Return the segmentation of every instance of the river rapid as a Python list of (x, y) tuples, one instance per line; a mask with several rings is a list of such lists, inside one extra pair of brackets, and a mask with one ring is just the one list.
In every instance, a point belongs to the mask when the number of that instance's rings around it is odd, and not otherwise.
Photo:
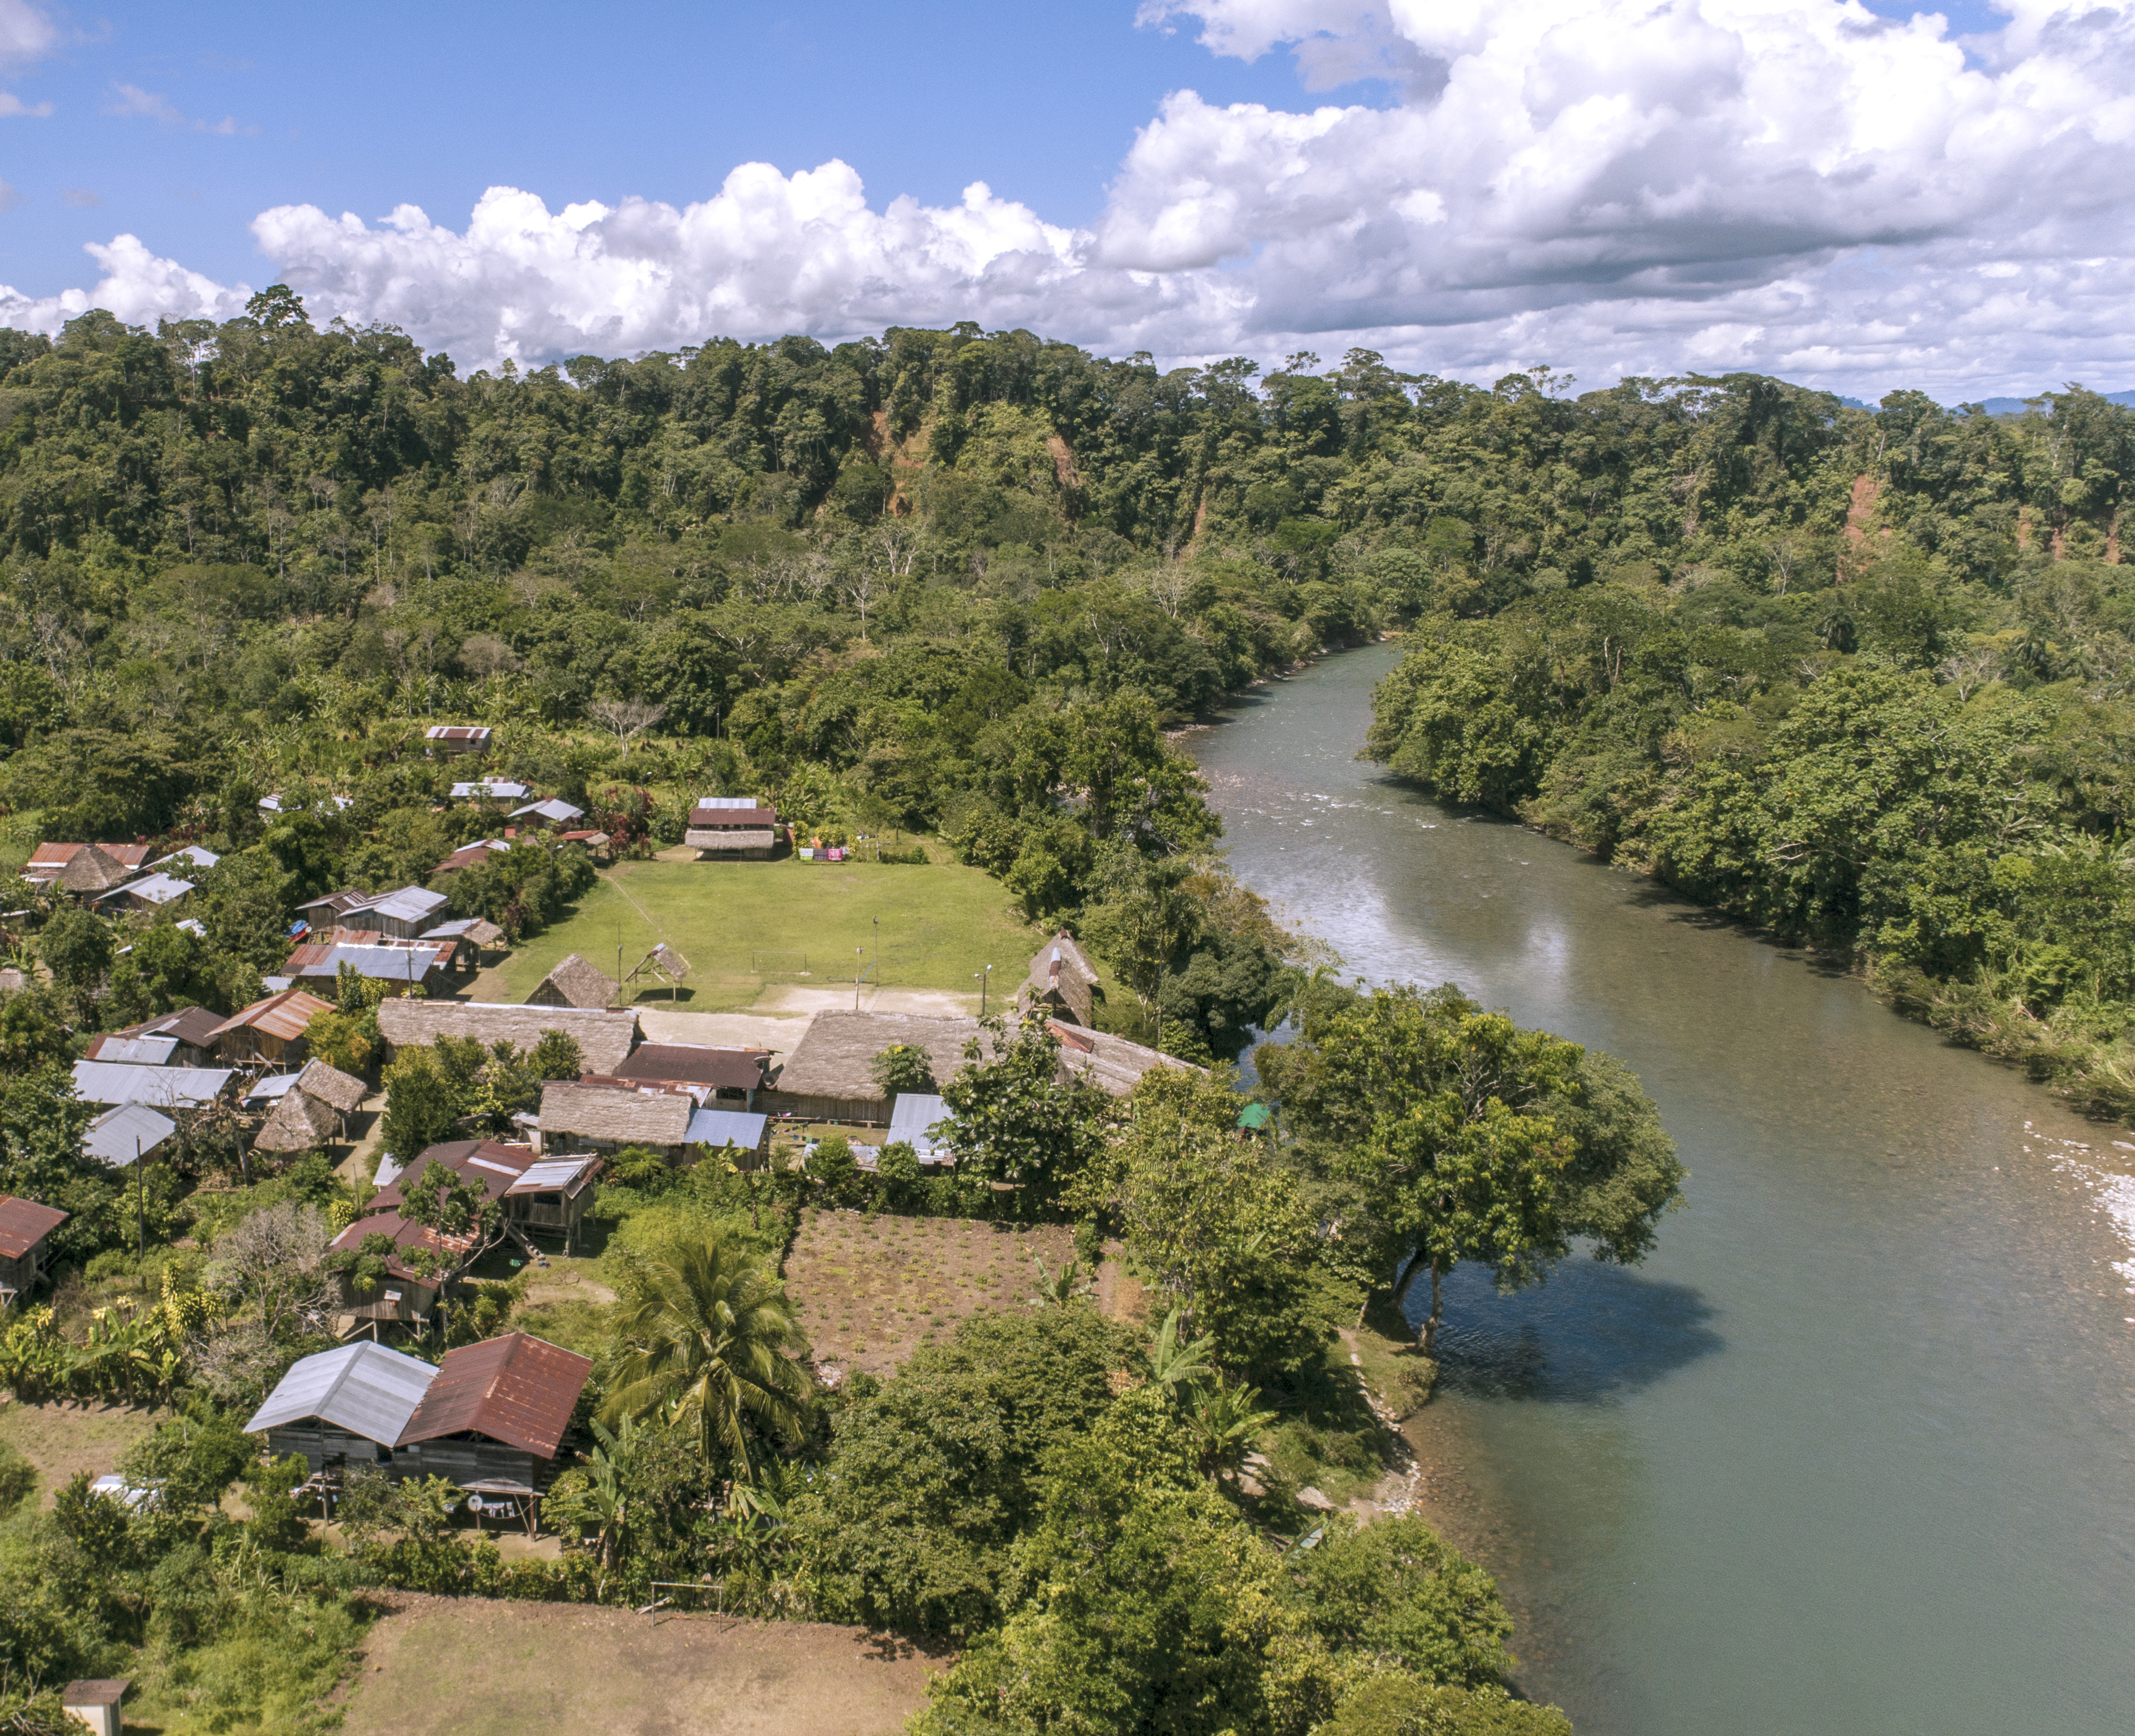
[(1519, 1617), (1523, 1690), (1565, 1707), (1583, 1736), (2100, 1735), (2135, 1729), (2135, 1134), (2079, 1119), (2016, 1075), (1890, 1013), (1854, 979), (1750, 936), (1644, 881), (1513, 824), (1437, 805), (1358, 761), (1373, 684), (1398, 657), (1384, 646), (1339, 655), (1237, 703), (1228, 723), (1190, 735), (1242, 880), (1340, 953), (1346, 973), (1376, 981), (1455, 982), (1493, 1007), (1626, 1059), (1658, 1101), (1692, 1174), (1652, 1259), (1629, 1272), (1575, 1260), (1538, 1289), (1506, 1298), (1466, 1268), (1449, 1285), (1444, 1381), (1416, 1434), (1426, 1460), (1451, 1454), (1469, 1511), (1455, 1539), (1479, 1548)]

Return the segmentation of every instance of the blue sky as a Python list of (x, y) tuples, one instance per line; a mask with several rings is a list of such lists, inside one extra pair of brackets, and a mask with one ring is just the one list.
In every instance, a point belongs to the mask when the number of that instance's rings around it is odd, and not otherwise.
[[(1754, 366), (1863, 393), (1908, 382), (1961, 395), (2135, 374), (2124, 318), (2132, 128), (2110, 118), (2135, 101), (2134, 0), (2022, 0), (2019, 27), (1982, 4), (1945, 10), (1951, 36), (1979, 33), (1961, 52), (1886, 3), (1881, 31), (1842, 0), (1174, 0), (1165, 23), (1138, 24), (1133, 0), (1034, 7), (677, 4), (375, 6), (336, 11), (259, 4), (0, 5), (0, 322), (53, 327), (88, 295), (132, 318), (230, 310), (244, 290), (286, 276), (322, 309), (396, 322), (475, 361), (802, 328), (830, 337), (895, 321), (973, 317), (1177, 358), (1369, 344), (1401, 361), (1469, 375), (1545, 359), (1595, 380), (1628, 372)], [(789, 181), (721, 201), (730, 171), (760, 161), (789, 178), (839, 159), (864, 187)], [(487, 188), (533, 195), (470, 223)], [(383, 220), (404, 203), (428, 214), (420, 234)], [(593, 226), (562, 213), (583, 200), (608, 208)], [(902, 228), (885, 209), (899, 195), (918, 206)], [(1329, 103), (1353, 110), (1335, 125), (1308, 118)]]

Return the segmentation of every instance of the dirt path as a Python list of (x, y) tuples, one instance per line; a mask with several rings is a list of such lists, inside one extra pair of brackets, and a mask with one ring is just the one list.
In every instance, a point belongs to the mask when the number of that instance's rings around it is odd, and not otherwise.
[(946, 1662), (860, 1630), (816, 1624), (758, 1622), (586, 1607), (404, 1596), (372, 1632), (347, 1699), (345, 1729), (352, 1736), (889, 1736), (923, 1703), (926, 1680)]

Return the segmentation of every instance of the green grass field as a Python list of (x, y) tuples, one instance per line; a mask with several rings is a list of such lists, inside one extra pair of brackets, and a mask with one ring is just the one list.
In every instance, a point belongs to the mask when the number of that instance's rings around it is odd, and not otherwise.
[[(999, 884), (976, 868), (952, 864), (819, 866), (792, 860), (743, 863), (630, 862), (604, 875), (573, 916), (525, 941), (486, 979), (482, 994), (521, 1001), (560, 959), (574, 951), (613, 975), (619, 940), (626, 972), (661, 940), (684, 955), (693, 968), (678, 1003), (684, 1010), (718, 1013), (748, 1008), (767, 986), (833, 987), (854, 982), (856, 946), (880, 965), (869, 978), (884, 988), (976, 994), (972, 974), (991, 964), (993, 993), (1011, 995), (1043, 937)], [(653, 979), (626, 985), (625, 999), (664, 1003), (669, 991)]]

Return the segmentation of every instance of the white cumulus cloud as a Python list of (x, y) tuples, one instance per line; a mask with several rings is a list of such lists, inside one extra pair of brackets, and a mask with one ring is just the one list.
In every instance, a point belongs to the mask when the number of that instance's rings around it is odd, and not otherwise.
[(48, 54), (56, 43), (58, 31), (49, 14), (25, 0), (0, 0), (0, 67), (28, 65)]
[[(1892, 22), (1845, 0), (1145, 0), (1145, 24), (1191, 31), (1216, 55), (1294, 54), (1308, 89), (1329, 93), (1368, 76), (1371, 101), (1222, 105), (1176, 91), (1137, 134), (1089, 228), (1066, 229), (975, 182), (957, 205), (871, 204), (856, 172), (838, 160), (795, 173), (747, 163), (707, 199), (682, 206), (634, 198), (550, 207), (530, 192), (491, 187), (461, 229), (406, 206), (379, 220), (291, 205), (262, 213), (252, 230), (270, 269), (324, 313), (396, 323), (472, 365), (805, 331), (825, 336), (966, 318), (1175, 359), (1368, 345), (1402, 365), (1472, 375), (1547, 360), (1597, 383), (1620, 373), (1756, 367), (1860, 392), (1914, 383), (1953, 397), (2059, 382), (2135, 384), (2135, 336), (2124, 316), (2135, 268), (2135, 0), (2007, 0), (2000, 29), (1958, 39), (1939, 15)], [(225, 293), (123, 238), (98, 254), (113, 294), (206, 300)], [(182, 119), (161, 97), (121, 88), (132, 112)]]
[(0, 283), (0, 326), (54, 333), (63, 323), (92, 308), (104, 308), (126, 322), (153, 327), (159, 319), (230, 318), (240, 312), (251, 292), (244, 285), (228, 287), (153, 254), (136, 237), (128, 233), (106, 244), (90, 244), (85, 249), (102, 269), (99, 280), (89, 289), (70, 289), (53, 297), (31, 297)]

